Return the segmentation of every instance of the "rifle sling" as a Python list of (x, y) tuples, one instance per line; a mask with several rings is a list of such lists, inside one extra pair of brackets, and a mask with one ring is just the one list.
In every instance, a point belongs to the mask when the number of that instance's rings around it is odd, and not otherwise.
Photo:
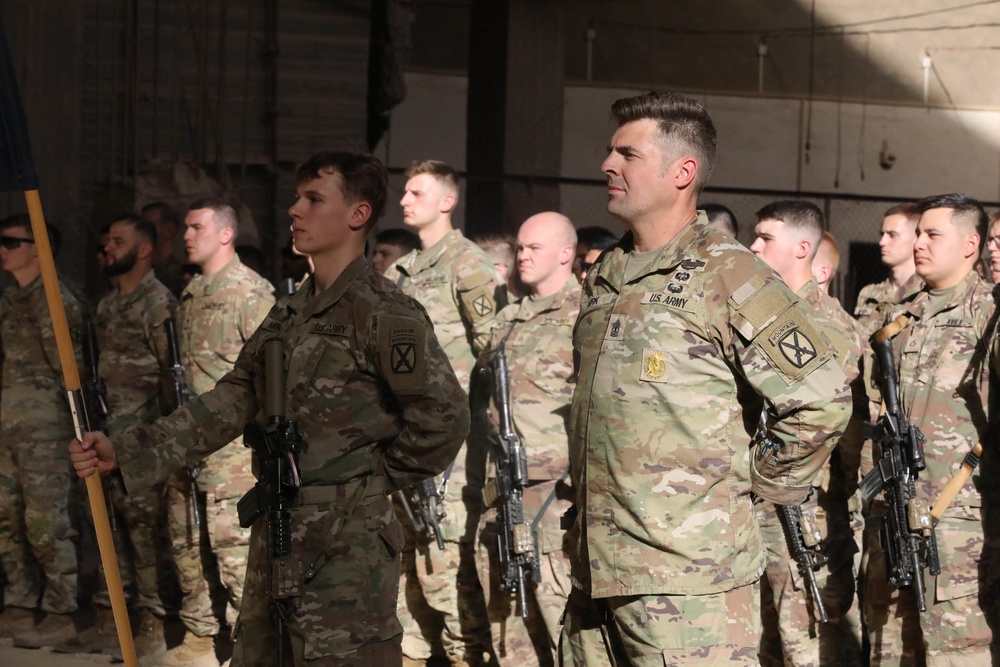
[(547, 511), (551, 504), (555, 499), (559, 483), (563, 482), (568, 476), (570, 471), (568, 467), (567, 467), (540, 508), (536, 516), (531, 525), (531, 533), (537, 537), (539, 523)]

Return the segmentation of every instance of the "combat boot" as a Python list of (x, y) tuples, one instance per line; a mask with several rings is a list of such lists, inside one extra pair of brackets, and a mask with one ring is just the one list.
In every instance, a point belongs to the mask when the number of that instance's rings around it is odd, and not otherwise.
[(220, 667), (214, 648), (214, 636), (199, 637), (189, 632), (185, 636), (183, 643), (165, 652), (145, 657), (139, 660), (140, 667)]
[(19, 607), (11, 606), (7, 606), (0, 615), (0, 637), (12, 637), (18, 633), (30, 630), (34, 627), (34, 611)]
[(60, 653), (75, 653), (79, 654), (98, 653), (109, 653), (114, 650), (121, 654), (116, 627), (112, 610), (99, 607), (96, 611), (96, 616), (93, 624), (75, 636), (54, 645), (53, 650)]
[(144, 611), (141, 616), (135, 636), (135, 649), (138, 657), (151, 656), (167, 652), (163, 621), (158, 617), (148, 611)]
[(14, 646), (24, 648), (34, 648), (51, 647), (64, 642), (77, 635), (78, 633), (72, 614), (66, 613), (62, 614), (48, 613), (43, 620), (32, 628), (14, 635)]

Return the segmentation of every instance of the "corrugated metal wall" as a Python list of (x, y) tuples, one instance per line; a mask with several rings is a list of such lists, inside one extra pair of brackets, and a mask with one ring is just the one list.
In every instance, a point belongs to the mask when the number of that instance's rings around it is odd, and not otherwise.
[[(87, 233), (103, 221), (92, 219), (96, 202), (101, 211), (112, 211), (128, 200), (135, 170), (179, 160), (197, 163), (218, 180), (224, 191), (244, 201), (252, 210), (266, 248), (276, 250), (287, 237), (287, 207), (293, 193), (286, 190), (296, 163), (323, 148), (365, 149), (366, 106), (371, 8), (367, 0), (4, 0), (2, 11), (21, 86), (48, 217), (64, 231), (68, 245), (59, 264), (75, 278), (82, 281), (84, 269), (66, 258), (83, 250), (89, 258), (95, 237)], [(1, 195), (0, 216), (25, 209), (18, 195)]]

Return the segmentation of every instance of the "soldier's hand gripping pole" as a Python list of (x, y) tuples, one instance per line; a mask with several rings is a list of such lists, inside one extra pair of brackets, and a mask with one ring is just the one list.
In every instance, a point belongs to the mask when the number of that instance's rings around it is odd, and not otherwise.
[[(179, 339), (176, 329), (175, 318), (171, 317), (164, 320), (163, 324), (170, 352), (171, 364), (171, 374), (173, 382), (176, 407), (180, 407), (190, 400), (190, 392), (186, 380), (186, 370), (181, 361)], [(192, 510), (192, 518), (195, 526), (200, 526), (200, 515), (198, 497), (197, 477), (200, 469), (196, 466), (190, 466), (188, 470)]]
[[(38, 190), (28, 190), (25, 194), (44, 285), (72, 416), (76, 438), (82, 439), (84, 433), (92, 430), (88, 422), (79, 373), (46, 228)], [(127, 667), (138, 666), (127, 609), (122, 587), (102, 484), (101, 475), (90, 475), (85, 479), (102, 563), (105, 570), (106, 581), (124, 661)]]

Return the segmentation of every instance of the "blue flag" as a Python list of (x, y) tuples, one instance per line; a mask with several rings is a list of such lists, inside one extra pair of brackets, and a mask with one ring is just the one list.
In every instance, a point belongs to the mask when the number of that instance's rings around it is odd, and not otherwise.
[(0, 191), (22, 191), (38, 189), (38, 180), (31, 152), (29, 138), (18, 87), (2, 21), (0, 19)]

